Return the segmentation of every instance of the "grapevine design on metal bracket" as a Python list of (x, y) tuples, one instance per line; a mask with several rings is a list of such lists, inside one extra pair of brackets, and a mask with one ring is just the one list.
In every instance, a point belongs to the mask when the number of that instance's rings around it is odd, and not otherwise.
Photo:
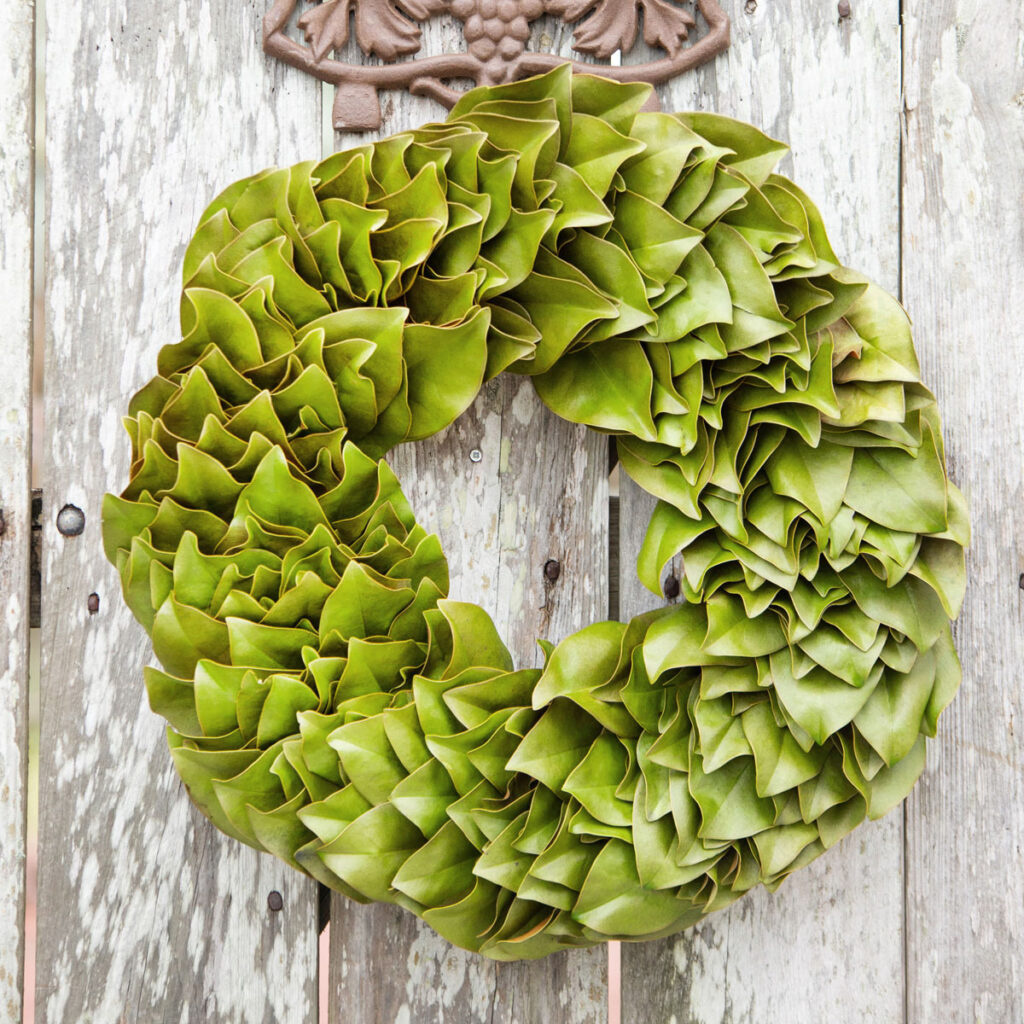
[[(264, 52), (337, 87), (333, 116), (334, 128), (346, 131), (375, 131), (382, 126), (382, 114), (378, 94), (380, 89), (408, 89), (412, 94), (432, 97), (451, 108), (462, 94), (445, 83), (449, 80), (468, 79), (479, 85), (495, 85), (542, 73), (565, 61), (557, 55), (527, 51), (531, 22), (546, 14), (579, 24), (574, 34), (574, 50), (602, 60), (632, 49), (641, 30), (646, 44), (664, 50), (664, 57), (647, 63), (601, 68), (601, 74), (617, 80), (660, 84), (715, 57), (729, 46), (730, 21), (716, 0), (697, 0), (696, 5), (709, 31), (693, 45), (684, 45), (697, 21), (689, 11), (668, 0), (326, 0), (302, 15), (297, 23), (309, 45), (302, 45), (284, 32), (299, 0), (276, 0), (263, 22)], [(399, 60), (420, 52), (422, 31), (416, 22), (447, 13), (462, 21), (468, 51)], [(385, 62), (379, 65), (349, 64), (330, 57), (348, 42), (353, 21), (355, 38), (362, 51)], [(593, 64), (577, 64), (580, 69), (594, 71)]]

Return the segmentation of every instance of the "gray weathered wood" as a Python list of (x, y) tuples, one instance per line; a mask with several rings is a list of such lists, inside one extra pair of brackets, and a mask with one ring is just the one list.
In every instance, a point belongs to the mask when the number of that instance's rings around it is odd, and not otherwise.
[[(791, 878), (774, 897), (761, 890), (676, 939), (655, 944), (623, 947), (623, 1020), (629, 1024), (658, 1024), (679, 1021), (707, 1024), (774, 1024), (779, 1021), (892, 1022), (903, 1019), (902, 828), (899, 811), (881, 822), (861, 828), (843, 844)], [(793, 159), (782, 165), (819, 204), (839, 256), (893, 290), (897, 286), (899, 247), (899, 6), (896, 0), (855, 1), (851, 18), (840, 20), (835, 3), (812, 4), (789, 0), (745, 4), (734, 0), (726, 7), (733, 20), (732, 49), (713, 64), (663, 91), (665, 109), (701, 108), (746, 119), (793, 145)], [(620, 506), (623, 523), (622, 574), (623, 614), (633, 614), (656, 603), (653, 595), (627, 606), (626, 594), (635, 594), (635, 554), (649, 515), (650, 500), (625, 484)]]
[[(544, 409), (527, 379), (501, 379), (487, 385), (472, 408), (442, 435), (396, 451), (391, 460), (422, 523), (439, 534), (451, 568), (453, 598), (480, 604), (491, 614), (519, 665), (540, 665), (536, 637), (558, 641), (572, 631), (607, 615), (607, 451), (605, 439), (560, 421)], [(607, 960), (605, 948), (555, 955), (538, 962), (499, 965), (451, 946), (407, 913), (388, 907), (362, 907), (335, 895), (331, 912), (331, 1022), (339, 1024), (500, 1021), (504, 1024), (530, 1024), (548, 1020), (568, 1024), (597, 1024), (607, 1019)], [(443, 108), (423, 98), (384, 94), (385, 134), (401, 131), (444, 116)], [(459, 27), (441, 18), (425, 28), (424, 54), (465, 46)], [(544, 582), (543, 567), (550, 558), (561, 562), (561, 576), (554, 584)], [(545, 48), (556, 50), (568, 41), (564, 32), (545, 37)], [(337, 137), (338, 148), (354, 144), (352, 135)], [(474, 449), (481, 453), (478, 463), (469, 458)]]
[[(320, 95), (316, 82), (265, 59), (259, 47), (260, 5), (223, 0), (199, 4), (97, 1), (56, 7), (47, 20), (47, 324), (40, 848), (37, 1008), (44, 1021), (313, 1022), (317, 1011), (316, 887), (283, 864), (222, 836), (191, 806), (171, 766), (160, 721), (148, 710), (141, 675), (150, 646), (120, 600), (116, 573), (104, 560), (100, 542), (101, 494), (127, 481), (129, 446), (118, 422), (130, 395), (155, 372), (157, 348), (177, 338), (181, 256), (197, 218), (217, 190), (271, 162), (292, 162), (318, 151)], [(84, 534), (66, 539), (54, 528), (56, 513), (68, 501), (85, 511)], [(270, 914), (266, 898), (272, 889), (284, 894), (284, 910)], [(95, 592), (100, 610), (90, 615), (86, 603)]]
[(24, 937), (28, 716), (29, 612), (29, 560), (31, 541), (31, 460), (32, 252), (34, 178), (33, 155), (34, 117), (33, 94), (34, 11), (29, 3), (0, 6), (0, 78), (4, 83), (0, 111), (0, 308), (4, 315), (5, 344), (0, 366), (0, 675), (0, 1020), (15, 1022), (21, 1017)]
[(908, 1023), (1024, 1021), (1024, 884), (1020, 869), (1024, 838), (1024, 767), (1020, 733), (1024, 714), (1021, 570), (1021, 538), (1024, 527), (1024, 437), (1021, 401), (1024, 385), (1024, 337), (1019, 322), (1024, 299), (1021, 268), (1024, 251), (1024, 11), (1017, 0), (998, 0), (981, 6), (962, 0), (904, 3), (906, 128), (903, 227), (903, 287), (924, 369), (939, 398), (952, 474), (968, 498), (975, 532), (968, 557), (968, 591), (956, 636), (965, 671), (961, 694), (945, 716), (925, 774), (907, 804), (907, 873)]

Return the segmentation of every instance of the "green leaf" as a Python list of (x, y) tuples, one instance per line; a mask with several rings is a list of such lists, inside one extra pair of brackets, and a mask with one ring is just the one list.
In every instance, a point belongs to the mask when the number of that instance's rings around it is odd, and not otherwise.
[(853, 448), (823, 443), (813, 449), (797, 438), (788, 435), (767, 462), (766, 471), (773, 490), (778, 494), (792, 497), (799, 501), (823, 524), (830, 524), (838, 514), (847, 493), (854, 457)]
[(753, 705), (741, 715), (742, 728), (755, 761), (755, 788), (759, 797), (770, 797), (789, 792), (821, 773), (826, 751), (818, 746), (805, 753), (788, 730), (778, 725), (767, 702)]
[(259, 668), (282, 669), (297, 669), (302, 667), (302, 648), (316, 645), (316, 633), (311, 630), (264, 625), (241, 618), (227, 617), (226, 623), (229, 640), (231, 661), (235, 664)]
[(599, 821), (615, 826), (630, 826), (632, 819), (632, 803), (619, 797), (618, 792), (627, 774), (629, 756), (621, 741), (608, 733), (601, 733), (595, 740), (587, 754), (570, 773), (562, 785), (563, 790), (577, 799), (584, 808)]
[(389, 804), (382, 804), (366, 811), (345, 828), (338, 837), (320, 850), (319, 855), (327, 867), (358, 892), (369, 899), (392, 902), (391, 884), (398, 870), (423, 843), (422, 833)]
[(535, 271), (511, 293), (511, 298), (528, 310), (532, 321), (540, 335), (535, 354), (528, 360), (513, 364), (509, 369), (513, 372), (541, 373), (553, 367), (584, 328), (598, 320), (609, 319), (616, 316), (616, 306), (593, 287), (570, 278), (557, 277)]
[(628, 844), (617, 840), (605, 843), (590, 870), (573, 911), (574, 917), (586, 926), (606, 935), (628, 938), (671, 930), (684, 924), (694, 913), (670, 892), (660, 892), (644, 888), (640, 883), (633, 852)]
[(847, 505), (888, 529), (919, 533), (939, 533), (945, 529), (947, 521), (946, 482), (941, 461), (930, 428), (925, 432), (925, 442), (915, 458), (895, 448), (858, 448), (854, 457), (845, 499)]
[(536, 779), (553, 791), (560, 791), (567, 778), (588, 752), (601, 728), (586, 716), (580, 714), (569, 701), (555, 700), (524, 738), (506, 765), (510, 771), (521, 772)]
[(612, 680), (619, 663), (619, 655), (625, 627), (619, 622), (598, 622), (573, 634), (555, 648), (533, 690), (532, 705), (536, 710), (545, 707), (558, 697), (572, 697), (580, 689), (593, 690)]
[(705, 840), (736, 840), (754, 835), (770, 827), (774, 823), (775, 811), (772, 801), (758, 797), (756, 787), (756, 771), (753, 758), (745, 757), (734, 760), (713, 772), (704, 772), (700, 756), (695, 756), (691, 761), (689, 789), (701, 812), (702, 820), (698, 835)]
[(907, 674), (887, 671), (867, 702), (855, 718), (854, 725), (887, 765), (891, 766), (908, 756), (918, 737), (936, 678), (936, 655), (930, 651), (919, 656)]
[(842, 578), (860, 609), (867, 615), (905, 635), (922, 651), (931, 647), (946, 627), (947, 617), (937, 593), (923, 581), (909, 576), (891, 588), (868, 569), (858, 563), (843, 571)]
[(540, 397), (553, 412), (567, 420), (612, 431), (620, 431), (653, 441), (657, 435), (651, 414), (652, 370), (640, 344), (634, 341), (609, 341), (563, 357), (547, 372), (534, 377), (534, 384)]
[(320, 632), (325, 634), (335, 631), (345, 640), (353, 638), (387, 637), (394, 620), (414, 599), (414, 592), (402, 583), (386, 579), (360, 563), (352, 561), (348, 564), (339, 583), (325, 604), (321, 615)]
[(739, 121), (716, 114), (699, 112), (677, 115), (682, 123), (713, 144), (733, 151), (722, 159), (734, 169), (743, 174), (756, 184), (764, 182), (775, 166), (788, 151), (788, 146), (770, 138), (752, 126)]
[(875, 285), (869, 285), (862, 295), (846, 312), (845, 318), (861, 340), (861, 352), (858, 359), (845, 361), (837, 369), (836, 382), (861, 381), (890, 381), (913, 382), (919, 380), (920, 372), (912, 341), (909, 320), (897, 301)]
[(408, 439), (417, 440), (435, 433), (456, 419), (471, 403), (482, 385), (487, 362), (487, 338), (490, 321), (489, 312), (481, 309), (465, 322), (453, 327), (439, 327), (428, 325), (408, 325), (405, 331), (403, 351), (408, 379), (408, 398), (412, 416)]
[(260, 461), (250, 482), (239, 495), (235, 511), (235, 521), (252, 512), (268, 523), (292, 526), (309, 533), (317, 524), (327, 525), (327, 520), (312, 490), (294, 475), (281, 446), (272, 446)]
[(406, 776), (407, 772), (387, 740), (383, 717), (378, 715), (347, 723), (332, 732), (328, 738), (328, 743), (337, 753), (345, 775), (365, 799), (375, 805), (385, 803), (394, 789)]
[(786, 713), (820, 745), (853, 719), (870, 698), (875, 686), (870, 682), (859, 688), (851, 686), (822, 669), (815, 668), (798, 677), (793, 670), (790, 651), (782, 650), (771, 657), (772, 684)]
[(475, 847), (469, 843), (453, 823), (448, 822), (399, 868), (392, 881), (392, 885), (424, 907), (443, 907), (467, 895), (474, 885), (473, 868), (479, 855)]
[(154, 653), (168, 672), (180, 678), (190, 678), (198, 661), (203, 658), (226, 663), (230, 657), (227, 625), (198, 610), (178, 603), (172, 595), (157, 610), (151, 631)]
[(710, 598), (707, 604), (708, 625), (707, 634), (703, 645), (706, 652), (711, 655), (735, 657), (752, 657), (769, 654), (784, 647), (786, 643), (786, 637), (777, 615), (770, 610), (754, 618), (749, 618), (741, 602), (720, 593)]
[[(584, 112), (576, 113), (573, 119), (572, 132), (563, 161), (580, 175), (592, 191), (600, 197), (608, 193), (613, 178), (626, 159), (642, 151), (644, 147), (641, 141), (624, 134), (627, 129), (625, 120), (617, 124), (602, 112), (602, 117), (594, 117)], [(597, 88), (577, 77), (574, 81), (574, 104), (581, 89), (585, 95), (588, 89)], [(637, 93), (624, 101), (630, 105), (636, 101)]]

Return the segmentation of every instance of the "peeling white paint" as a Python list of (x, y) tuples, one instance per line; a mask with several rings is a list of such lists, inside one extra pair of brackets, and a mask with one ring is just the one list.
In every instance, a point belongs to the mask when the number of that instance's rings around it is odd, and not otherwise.
[(1024, 711), (1020, 674), (1024, 653), (1017, 586), (1024, 501), (1024, 423), (1019, 406), (1024, 383), (1024, 338), (1018, 313), (1024, 303), (1021, 256), (1024, 251), (1024, 120), (1017, 99), (1024, 91), (1024, 10), (1013, 0), (945, 0), (939, 7), (914, 0), (906, 4), (907, 93), (914, 103), (907, 120), (903, 297), (914, 319), (924, 374), (939, 398), (952, 473), (971, 505), (974, 533), (968, 555), (968, 591), (956, 632), (964, 668), (964, 683), (929, 752), (929, 769), (907, 803), (907, 943), (917, 954), (907, 961), (909, 1020), (1024, 1020), (1024, 878), (1012, 868), (1024, 847), (1024, 764), (1014, 726)]
[[(902, 831), (898, 813), (865, 829), (790, 879), (774, 896), (760, 889), (676, 939), (657, 944), (622, 947), (624, 1022), (631, 1024), (672, 1018), (697, 1024), (737, 1024), (741, 1022), (827, 1020), (887, 1024), (903, 1020)], [(792, 154), (781, 166), (818, 204), (838, 256), (891, 290), (899, 288), (900, 57), (898, 0), (854, 0), (852, 17), (840, 22), (834, 2), (812, 5), (785, 0), (760, 0), (748, 14), (742, 2), (731, 6), (733, 46), (720, 61), (663, 89), (665, 109), (705, 109), (748, 120), (791, 146)], [(621, 612), (626, 616), (657, 605), (657, 600), (635, 582), (635, 560), (654, 502), (624, 478), (621, 497)]]
[(24, 3), (0, 6), (0, 133), (0, 303), (4, 319), (4, 349), (0, 364), (0, 503), (6, 528), (0, 539), (0, 596), (4, 602), (0, 622), (0, 1020), (20, 1020), (26, 842), (28, 647), (28, 555), (30, 539), (30, 470), (29, 415), (31, 387), (33, 134), (32, 111), (33, 15), (31, 5)]
[[(128, 469), (128, 443), (119, 422), (130, 395), (154, 373), (158, 348), (177, 339), (181, 256), (201, 210), (227, 183), (272, 163), (288, 163), (315, 153), (319, 144), (320, 90), (312, 80), (266, 61), (257, 43), (262, 9), (232, 2), (143, 4), (102, 0), (88, 5), (74, 4), (48, 20), (47, 63), (48, 164), (47, 433), (44, 481), (48, 502), (43, 572), (44, 588), (38, 1012), (44, 1020), (155, 1020), (311, 1023), (316, 1020), (317, 941), (315, 887), (286, 866), (219, 835), (191, 806), (171, 767), (162, 724), (148, 709), (141, 676), (148, 642), (120, 601), (116, 574), (104, 559), (99, 539), (102, 492), (122, 486)], [(67, 501), (86, 511), (86, 531), (78, 538), (62, 538), (52, 525), (53, 512)], [(272, 888), (286, 895), (285, 911), (269, 914), (265, 899)], [(89, 616), (85, 599), (94, 591), (101, 595), (100, 613)]]

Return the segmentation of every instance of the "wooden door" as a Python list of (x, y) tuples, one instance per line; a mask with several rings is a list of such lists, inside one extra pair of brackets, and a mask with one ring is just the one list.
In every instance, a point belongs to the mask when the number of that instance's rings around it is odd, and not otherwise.
[[(452, 948), (400, 911), (330, 900), (330, 943), (320, 943), (321, 903), (315, 884), (217, 833), (190, 804), (170, 764), (161, 723), (149, 710), (140, 678), (149, 643), (124, 606), (99, 542), (101, 496), (127, 478), (128, 446), (118, 422), (129, 395), (151, 376), (158, 347), (176, 339), (180, 260), (199, 214), (218, 189), (260, 167), (306, 159), (357, 140), (330, 131), (331, 95), (311, 78), (264, 57), (257, 39), (266, 0), (49, 2), (40, 34), (45, 93), (34, 94), (32, 33), (42, 8), (14, 0), (0, 10), (0, 302), (6, 327), (0, 369), (0, 572), (4, 631), (0, 662), (0, 1021), (21, 1019), (28, 789), (29, 419), (33, 286), (45, 290), (42, 558), (37, 941), (31, 950), (38, 1022), (317, 1022), (322, 988), (329, 1022), (463, 1022), (683, 1024), (1024, 1021), (1024, 873), (1024, 768), (1018, 735), (1024, 714), (1022, 606), (1024, 327), (1024, 12), (1015, 0), (850, 0), (842, 17), (832, 0), (722, 0), (733, 22), (733, 47), (712, 65), (661, 90), (665, 109), (705, 108), (750, 120), (794, 146), (789, 171), (820, 204), (839, 255), (900, 295), (913, 317), (926, 381), (939, 393), (952, 476), (969, 498), (975, 530), (965, 611), (956, 630), (965, 683), (931, 748), (927, 773), (904, 807), (852, 836), (772, 896), (760, 891), (674, 940), (622, 947), (621, 986), (608, 995), (608, 950), (559, 955), (534, 964), (498, 965)], [(396, 453), (394, 461), (420, 519), (439, 533), (453, 569), (453, 595), (485, 606), (522, 663), (536, 663), (535, 636), (557, 639), (617, 607), (624, 617), (650, 607), (632, 568), (651, 502), (626, 481), (610, 496), (606, 442), (545, 413), (525, 379), (490, 383), (467, 415), (440, 437)], [(385, 133), (442, 116), (429, 100), (387, 94)], [(32, 188), (33, 103), (45, 104), (45, 187)], [(426, 51), (462, 46), (457, 23), (438, 18), (425, 32)], [(539, 22), (531, 45), (568, 55), (572, 31)], [(32, 203), (45, 209), (43, 258), (32, 263)], [(84, 514), (84, 531), (68, 537), (56, 525), (65, 505)]]

